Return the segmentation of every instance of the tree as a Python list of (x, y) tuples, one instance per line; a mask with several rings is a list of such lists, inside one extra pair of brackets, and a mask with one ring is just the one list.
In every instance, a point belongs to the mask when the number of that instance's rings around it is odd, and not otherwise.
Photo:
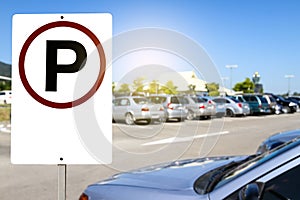
[(219, 84), (215, 83), (207, 83), (206, 86), (206, 88), (208, 91), (209, 96), (218, 96), (220, 95), (219, 90)]
[(145, 79), (144, 77), (140, 77), (136, 78), (133, 82), (133, 88), (134, 92), (143, 92), (144, 90), (144, 83), (143, 83)]
[(244, 93), (254, 93), (254, 86), (255, 86), (253, 82), (252, 82), (250, 78), (246, 78), (243, 82), (236, 83), (233, 89), (235, 91), (242, 91)]
[(11, 90), (11, 81), (0, 81), (0, 91), (5, 90)]
[(160, 86), (157, 80), (153, 80), (153, 81), (149, 83), (149, 93), (152, 94), (158, 94), (160, 89)]
[(116, 88), (115, 83), (116, 82), (112, 82), (112, 94), (116, 93), (115, 92), (115, 86)]
[(118, 90), (118, 93), (122, 93), (125, 94), (130, 93), (130, 91), (129, 84), (125, 83), (123, 83)]
[(176, 94), (178, 93), (177, 89), (177, 85), (176, 87), (173, 83), (174, 82), (170, 80), (168, 81), (167, 81), (165, 85), (161, 87), (161, 92), (162, 90), (164, 94)]

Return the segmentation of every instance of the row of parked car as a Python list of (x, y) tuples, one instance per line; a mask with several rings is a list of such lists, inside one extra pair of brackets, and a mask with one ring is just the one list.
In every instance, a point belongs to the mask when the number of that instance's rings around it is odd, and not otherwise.
[(269, 93), (264, 94), (247, 94), (232, 96), (221, 97), (197, 96), (162, 95), (164, 94), (157, 95), (143, 96), (129, 96), (117, 97), (113, 99), (113, 113), (112, 118), (113, 122), (125, 122), (128, 126), (140, 121), (143, 121), (147, 124), (155, 121), (160, 122), (171, 120), (184, 121), (185, 119), (189, 120), (228, 116), (228, 117), (254, 115), (261, 114), (269, 114), (292, 113), (296, 112), (299, 108), (300, 102), (300, 97), (293, 97), (285, 98)]

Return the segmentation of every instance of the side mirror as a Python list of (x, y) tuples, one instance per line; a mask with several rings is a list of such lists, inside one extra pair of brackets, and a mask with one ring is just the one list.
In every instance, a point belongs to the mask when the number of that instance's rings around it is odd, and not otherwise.
[(258, 183), (250, 183), (240, 190), (239, 195), (239, 200), (259, 200), (260, 197), (261, 187)]

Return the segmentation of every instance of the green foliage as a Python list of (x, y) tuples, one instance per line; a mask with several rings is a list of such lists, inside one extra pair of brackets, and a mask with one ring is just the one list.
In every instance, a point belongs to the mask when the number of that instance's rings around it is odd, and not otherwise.
[(118, 93), (130, 93), (130, 91), (129, 84), (125, 83), (123, 83), (118, 90)]
[(299, 92), (295, 92), (294, 91), (293, 96), (300, 96), (300, 93)]
[(233, 89), (235, 91), (241, 91), (245, 93), (254, 93), (254, 89), (255, 85), (254, 84), (251, 80), (250, 78), (246, 78), (243, 82), (236, 83)]
[(164, 86), (161, 86), (161, 91), (165, 94), (178, 94), (177, 88), (178, 87), (174, 85), (173, 81), (169, 80)]
[(5, 90), (11, 90), (11, 81), (0, 81), (0, 91)]
[(160, 91), (160, 86), (158, 82), (159, 81), (153, 80), (149, 85), (149, 91), (147, 91), (151, 94), (158, 94)]
[(115, 92), (115, 86), (116, 88), (115, 83), (116, 82), (112, 82), (112, 94), (116, 93)]
[(133, 88), (134, 92), (143, 92), (144, 90), (144, 82), (145, 78), (143, 77), (139, 77), (133, 81)]
[(207, 83), (206, 86), (207, 91), (208, 89), (209, 96), (218, 96), (220, 95), (219, 90), (219, 84), (215, 83)]

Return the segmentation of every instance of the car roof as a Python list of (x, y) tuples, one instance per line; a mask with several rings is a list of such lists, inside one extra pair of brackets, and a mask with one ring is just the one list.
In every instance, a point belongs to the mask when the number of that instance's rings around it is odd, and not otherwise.
[(262, 142), (257, 151), (257, 154), (260, 154), (275, 148), (281, 145), (297, 138), (300, 138), (300, 129), (296, 129), (296, 130), (287, 131), (278, 133), (272, 135)]
[(300, 136), (300, 129), (296, 129), (298, 130), (295, 130), (283, 132), (278, 133), (271, 136), (266, 140), (265, 141), (265, 142), (278, 141), (288, 142), (288, 141)]

